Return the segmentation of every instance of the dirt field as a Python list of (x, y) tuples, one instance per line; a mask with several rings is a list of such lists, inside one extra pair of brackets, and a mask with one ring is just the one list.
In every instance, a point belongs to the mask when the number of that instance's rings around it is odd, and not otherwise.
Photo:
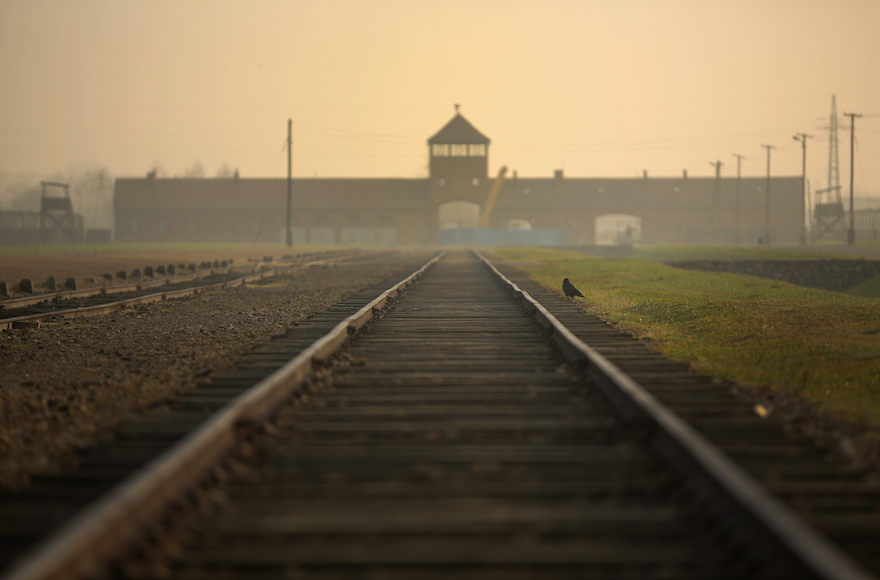
[(19, 253), (0, 253), (0, 280), (12, 285), (24, 278), (30, 278), (36, 286), (53, 275), (60, 286), (67, 277), (75, 277), (82, 288), (86, 278), (94, 278), (100, 286), (103, 273), (115, 274), (122, 269), (130, 273), (135, 268), (143, 269), (146, 265), (155, 267), (159, 265), (199, 263), (203, 261), (226, 260), (232, 259), (236, 265), (246, 264), (248, 259), (257, 260), (270, 255), (276, 258), (288, 254), (310, 253), (323, 250), (327, 247), (307, 246), (291, 249), (281, 245), (228, 245), (167, 248), (141, 248), (121, 249), (117, 246), (108, 246), (108, 251), (78, 252), (74, 249), (64, 253), (45, 253), (37, 248), (28, 253), (26, 249)]

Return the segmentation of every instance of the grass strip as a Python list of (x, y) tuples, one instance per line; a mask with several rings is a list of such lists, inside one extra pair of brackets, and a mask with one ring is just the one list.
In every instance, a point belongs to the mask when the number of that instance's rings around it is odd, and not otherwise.
[(661, 351), (672, 358), (689, 361), (699, 372), (753, 386), (765, 387), (802, 397), (817, 407), (847, 420), (880, 428), (880, 299), (799, 287), (782, 282), (732, 274), (689, 271), (642, 260), (626, 259), (604, 259), (544, 248), (494, 248), (491, 253), (524, 269), (533, 280), (560, 293), (562, 279), (567, 277), (583, 292), (587, 309), (655, 343)]

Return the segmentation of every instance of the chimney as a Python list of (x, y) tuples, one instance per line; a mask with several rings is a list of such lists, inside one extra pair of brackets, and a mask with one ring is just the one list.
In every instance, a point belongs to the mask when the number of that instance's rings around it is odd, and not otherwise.
[(687, 179), (688, 175), (687, 176), (687, 171), (685, 168), (683, 171), (683, 179)]
[(644, 170), (643, 171), (643, 178), (646, 179), (648, 178), (648, 173), (646, 169)]

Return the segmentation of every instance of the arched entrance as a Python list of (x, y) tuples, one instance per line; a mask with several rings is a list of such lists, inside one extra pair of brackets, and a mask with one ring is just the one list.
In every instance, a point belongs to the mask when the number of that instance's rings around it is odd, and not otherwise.
[(633, 215), (625, 214), (605, 214), (595, 218), (595, 245), (629, 245), (641, 241), (642, 225), (642, 218)]
[(439, 205), (437, 213), (438, 217), (438, 242), (442, 244), (449, 244), (472, 243), (476, 238), (476, 231), (479, 227), (481, 207), (478, 203), (463, 201), (451, 201)]

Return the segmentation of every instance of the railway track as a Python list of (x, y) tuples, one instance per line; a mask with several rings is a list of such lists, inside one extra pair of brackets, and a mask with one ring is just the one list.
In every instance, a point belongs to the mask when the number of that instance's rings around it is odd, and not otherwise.
[(288, 273), (296, 269), (321, 266), (363, 255), (362, 251), (345, 250), (299, 255), (281, 262), (271, 260), (242, 267), (214, 268), (181, 275), (139, 280), (135, 282), (110, 286), (48, 293), (0, 301), (0, 330), (11, 328), (38, 326), (40, 321), (52, 318), (78, 318), (103, 314), (135, 305), (188, 296), (210, 290), (233, 287)]
[[(309, 335), (282, 338), (253, 353), (239, 368), (170, 402), (167, 415), (125, 428), (115, 444), (84, 459), (79, 471), (52, 481), (39, 481), (21, 497), (0, 497), (0, 529), (17, 524), (24, 531), (37, 519), (63, 521), (74, 512), (51, 504), (61, 494), (80, 494), (91, 502), (102, 488), (114, 490), (7, 575), (16, 579), (92, 572), (114, 557), (116, 575), (180, 577), (461, 578), (869, 578), (869, 574), (799, 520), (700, 435), (633, 382), (632, 376), (662, 394), (692, 422), (718, 426), (713, 433), (742, 464), (776, 466), (777, 484), (821, 485), (818, 507), (845, 517), (826, 494), (833, 485), (872, 497), (855, 471), (809, 454), (798, 463), (793, 448), (766, 429), (744, 444), (753, 414), (733, 407), (679, 366), (637, 350), (639, 346), (602, 323), (550, 306), (571, 318), (571, 331), (584, 335), (629, 372), (628, 378), (557, 324), (551, 313), (515, 288), (504, 290), (490, 268), (468, 253), (454, 252), (400, 285), (370, 303), (361, 295), (334, 314), (352, 314), (315, 345)], [(119, 558), (146, 526), (156, 526), (156, 510), (190, 489), (231, 449), (217, 482), (200, 493), (220, 506), (176, 525), (133, 559)], [(835, 539), (863, 565), (872, 565), (859, 546)], [(182, 437), (189, 447), (165, 453), (161, 450)], [(293, 394), (266, 426), (260, 420)], [(351, 342), (332, 370), (333, 352)], [(137, 466), (153, 461), (135, 476), (125, 479)], [(135, 499), (153, 501), (141, 508)]]

